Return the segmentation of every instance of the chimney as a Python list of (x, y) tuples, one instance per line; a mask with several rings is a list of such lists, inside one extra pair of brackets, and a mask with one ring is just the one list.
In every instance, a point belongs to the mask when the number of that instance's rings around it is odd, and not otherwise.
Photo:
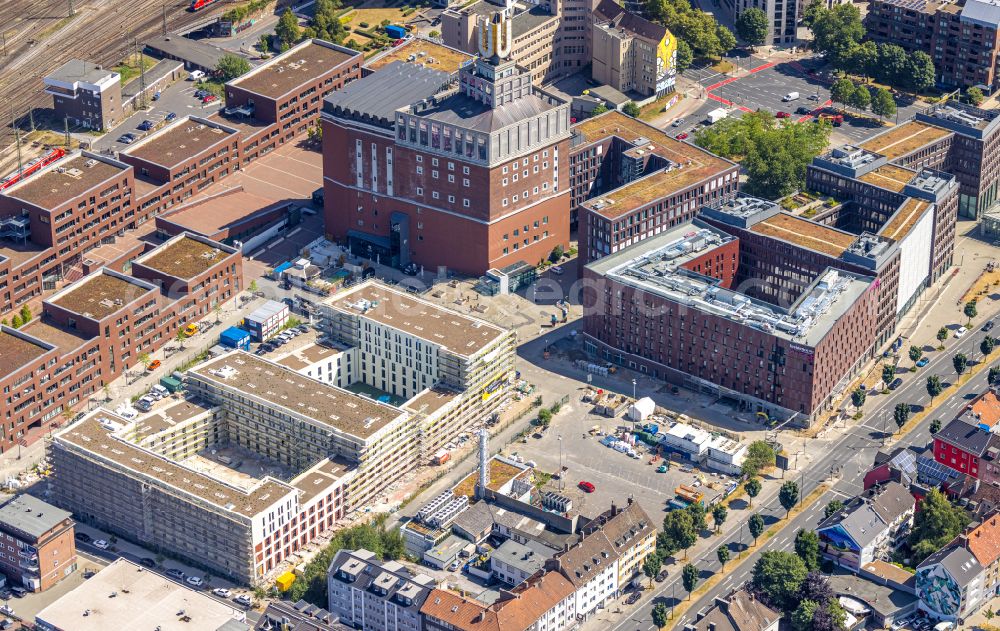
[(610, 514), (613, 516), (617, 515), (617, 507), (613, 499), (611, 505)]
[(716, 631), (716, 626), (714, 622), (709, 622), (708, 625), (708, 631)]

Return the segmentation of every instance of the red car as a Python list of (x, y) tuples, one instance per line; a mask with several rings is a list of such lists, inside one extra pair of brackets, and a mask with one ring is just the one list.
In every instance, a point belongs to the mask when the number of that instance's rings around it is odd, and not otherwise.
[(593, 493), (596, 489), (595, 485), (587, 481), (580, 481), (578, 484), (579, 488), (588, 493)]
[(690, 134), (686, 133), (680, 133), (682, 134), (678, 134), (675, 138), (678, 140), (684, 140), (688, 138)]
[(214, 102), (218, 100), (217, 96), (213, 94), (209, 94), (202, 99), (203, 104), (208, 104)]
[(775, 118), (781, 119), (786, 118), (790, 118), (791, 115), (788, 112), (780, 111), (775, 114)]

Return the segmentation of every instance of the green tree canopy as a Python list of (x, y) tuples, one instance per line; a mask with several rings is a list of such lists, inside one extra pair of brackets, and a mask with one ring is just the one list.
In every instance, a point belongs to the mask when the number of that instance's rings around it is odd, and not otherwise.
[(693, 62), (693, 52), (690, 45), (685, 40), (678, 40), (677, 45), (676, 58), (677, 72), (681, 73), (687, 70)]
[(831, 500), (827, 505), (824, 510), (824, 518), (828, 518), (832, 515), (836, 513), (844, 508), (844, 503), (839, 500)]
[(299, 26), (297, 17), (292, 12), (290, 8), (286, 8), (280, 17), (275, 29), (275, 33), (283, 45), (290, 46), (299, 41), (301, 37), (301, 30)]
[(780, 610), (785, 611), (791, 611), (797, 606), (799, 599), (799, 591), (809, 571), (800, 557), (795, 554), (781, 551), (768, 551), (763, 553), (754, 566), (752, 573), (752, 584), (756, 592)]
[(604, 103), (600, 103), (594, 107), (591, 112), (591, 116), (595, 117), (601, 114), (603, 114), (609, 111), (608, 107)]
[(944, 342), (948, 338), (949, 334), (948, 328), (943, 326), (937, 331), (936, 337), (940, 342)]
[(786, 515), (795, 506), (799, 499), (800, 490), (797, 483), (791, 480), (788, 480), (781, 485), (779, 492), (779, 502), (786, 511)]
[(841, 77), (832, 84), (830, 91), (832, 101), (845, 106), (849, 106), (855, 89), (854, 83), (848, 77)]
[(876, 44), (871, 41), (866, 41), (852, 49), (848, 65), (848, 67), (844, 69), (852, 73), (866, 77), (872, 76), (878, 74), (878, 49)]
[(953, 366), (956, 372), (960, 376), (966, 371), (968, 363), (968, 357), (963, 353), (959, 353), (953, 356)]
[(970, 521), (970, 516), (961, 508), (950, 503), (945, 495), (937, 489), (932, 489), (920, 500), (919, 507), (914, 516), (914, 524), (908, 539), (911, 550), (911, 565), (915, 566), (957, 536)]
[(815, 12), (811, 27), (814, 37), (814, 48), (826, 54), (835, 67), (843, 69), (849, 66), (853, 50), (858, 46), (865, 34), (865, 30), (862, 23), (859, 9), (851, 4), (841, 4), (829, 9), (824, 8)]
[(990, 355), (993, 351), (996, 345), (997, 340), (987, 335), (981, 340), (980, 345), (980, 350), (983, 355), (986, 356)]
[(894, 116), (897, 111), (897, 105), (890, 91), (885, 88), (878, 87), (874, 92), (871, 101), (871, 111), (878, 116), (880, 120)]
[(660, 629), (664, 628), (668, 623), (669, 614), (667, 605), (662, 601), (655, 604), (652, 610), (652, 622)]
[(697, 586), (699, 581), (699, 573), (697, 569), (694, 565), (689, 563), (684, 566), (682, 572), (682, 581), (684, 589), (689, 593), (689, 600), (691, 594)]
[(877, 71), (872, 74), (881, 81), (894, 85), (902, 85), (906, 78), (908, 58), (907, 52), (901, 47), (895, 44), (884, 43), (878, 45)]
[(747, 44), (753, 47), (763, 44), (767, 38), (769, 22), (767, 16), (763, 10), (754, 7), (746, 9), (739, 14), (735, 24), (737, 35)]
[(816, 531), (810, 530), (800, 529), (796, 535), (794, 547), (796, 553), (803, 561), (808, 570), (813, 571), (819, 569), (820, 563), (820, 541)]
[(727, 545), (724, 544), (719, 546), (716, 551), (717, 557), (719, 561), (720, 565), (723, 569), (730, 558), (730, 551)]
[(707, 529), (707, 512), (705, 506), (700, 502), (695, 502), (688, 505), (685, 510), (691, 514), (692, 520), (692, 524), (696, 532), (700, 532)]
[(662, 569), (662, 557), (658, 554), (654, 553), (647, 556), (643, 564), (643, 574), (650, 579), (650, 585)]
[(976, 300), (971, 300), (966, 303), (963, 309), (964, 314), (970, 321), (976, 317), (978, 313)]
[(310, 25), (315, 32), (315, 37), (339, 44), (343, 42), (347, 35), (347, 31), (337, 15), (342, 6), (341, 0), (317, 0), (315, 6), (315, 13)]
[(889, 385), (894, 380), (895, 374), (896, 369), (894, 365), (886, 363), (882, 367), (882, 380), (884, 384)]
[(914, 345), (909, 348), (908, 354), (911, 361), (916, 362), (923, 356), (923, 350), (919, 347)]
[(942, 426), (942, 423), (940, 419), (933, 419), (930, 425), (929, 430), (930, 434), (934, 435), (939, 432)]
[(926, 389), (932, 400), (942, 392), (943, 386), (940, 377), (937, 375), (931, 375), (927, 377), (926, 385)]
[(852, 392), (851, 396), (852, 402), (855, 407), (859, 408), (863, 406), (867, 396), (867, 391), (859, 387)]
[(774, 466), (775, 462), (775, 453), (773, 448), (765, 441), (759, 440), (751, 443), (748, 448), (742, 467), (742, 473), (747, 476), (752, 478), (768, 468)]
[(903, 402), (897, 404), (894, 409), (893, 416), (895, 422), (898, 428), (902, 429), (909, 417), (912, 409), (908, 403)]
[(694, 7), (686, 0), (645, 0), (645, 13), (648, 18), (665, 26), (681, 41), (688, 45), (695, 57), (718, 57), (735, 46), (735, 38), (730, 31), (720, 26), (712, 15)]
[(819, 606), (815, 601), (806, 599), (801, 601), (793, 612), (791, 618), (791, 624), (795, 631), (812, 631), (814, 615)]
[(744, 489), (750, 498), (749, 506), (752, 506), (752, 501), (761, 492), (762, 485), (758, 477), (751, 477), (744, 483)]
[(991, 384), (997, 384), (1000, 379), (1000, 366), (990, 366), (988, 374), (988, 382)]
[(716, 531), (720, 530), (727, 517), (728, 513), (726, 506), (720, 503), (713, 506), (711, 512), (715, 526)]
[(697, 533), (691, 512), (684, 510), (676, 510), (670, 512), (664, 517), (663, 530), (657, 538), (657, 552), (665, 556), (672, 554), (679, 550), (688, 550), (697, 540)]
[(862, 85), (855, 85), (849, 101), (850, 106), (860, 111), (864, 111), (867, 110), (871, 103), (871, 94), (868, 89), (868, 88)]
[(919, 93), (928, 89), (934, 85), (936, 73), (932, 58), (926, 53), (922, 51), (917, 51), (908, 56), (906, 71), (906, 80), (904, 84), (915, 92)]
[(231, 53), (225, 53), (219, 60), (217, 64), (216, 69), (220, 79), (225, 82), (236, 78), (250, 71), (251, 67), (247, 60)]
[(623, 113), (634, 118), (638, 118), (641, 111), (638, 105), (632, 101), (628, 101), (622, 108)]
[(979, 106), (985, 99), (985, 96), (981, 89), (977, 87), (970, 87), (966, 92), (966, 96), (969, 103), (975, 106)]
[(765, 526), (764, 520), (760, 514), (756, 513), (750, 517), (748, 521), (748, 528), (750, 533), (754, 540), (755, 545), (758, 538), (764, 532)]

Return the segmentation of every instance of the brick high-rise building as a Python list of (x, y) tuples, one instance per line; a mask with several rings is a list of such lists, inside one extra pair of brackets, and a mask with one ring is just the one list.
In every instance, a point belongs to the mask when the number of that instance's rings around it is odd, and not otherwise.
[(868, 35), (873, 41), (896, 44), (911, 52), (922, 51), (930, 55), (934, 62), (937, 82), (952, 87), (966, 88), (982, 84), (991, 90), (1000, 87), (1000, 77), (997, 72), (997, 59), (1000, 46), (1000, 6), (988, 0), (958, 0), (909, 2), (905, 0), (870, 0), (868, 13), (865, 19)]
[(528, 72), (511, 60), (512, 24), (503, 12), (496, 14), (489, 35), (480, 42), (481, 58), (461, 69), (457, 87), (447, 73), (397, 62), (328, 96), (322, 117), (326, 229), (331, 238), (348, 243), (353, 252), (400, 267), (412, 263), (428, 266), (443, 265), (465, 274), (476, 274), (522, 261), (533, 264), (547, 257), (554, 247), (568, 245), (570, 192), (568, 170), (570, 127), (568, 104), (545, 96), (533, 86)]

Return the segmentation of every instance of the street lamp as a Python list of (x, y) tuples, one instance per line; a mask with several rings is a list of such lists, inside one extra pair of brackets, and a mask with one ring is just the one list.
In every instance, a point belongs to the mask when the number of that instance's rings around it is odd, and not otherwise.
[(561, 493), (563, 486), (563, 480), (564, 474), (563, 470), (562, 449), (562, 444), (563, 438), (561, 434), (557, 436), (557, 438), (559, 445), (559, 488)]
[(634, 377), (632, 380), (633, 390), (633, 400), (637, 399), (636, 398), (636, 389), (637, 381)]

